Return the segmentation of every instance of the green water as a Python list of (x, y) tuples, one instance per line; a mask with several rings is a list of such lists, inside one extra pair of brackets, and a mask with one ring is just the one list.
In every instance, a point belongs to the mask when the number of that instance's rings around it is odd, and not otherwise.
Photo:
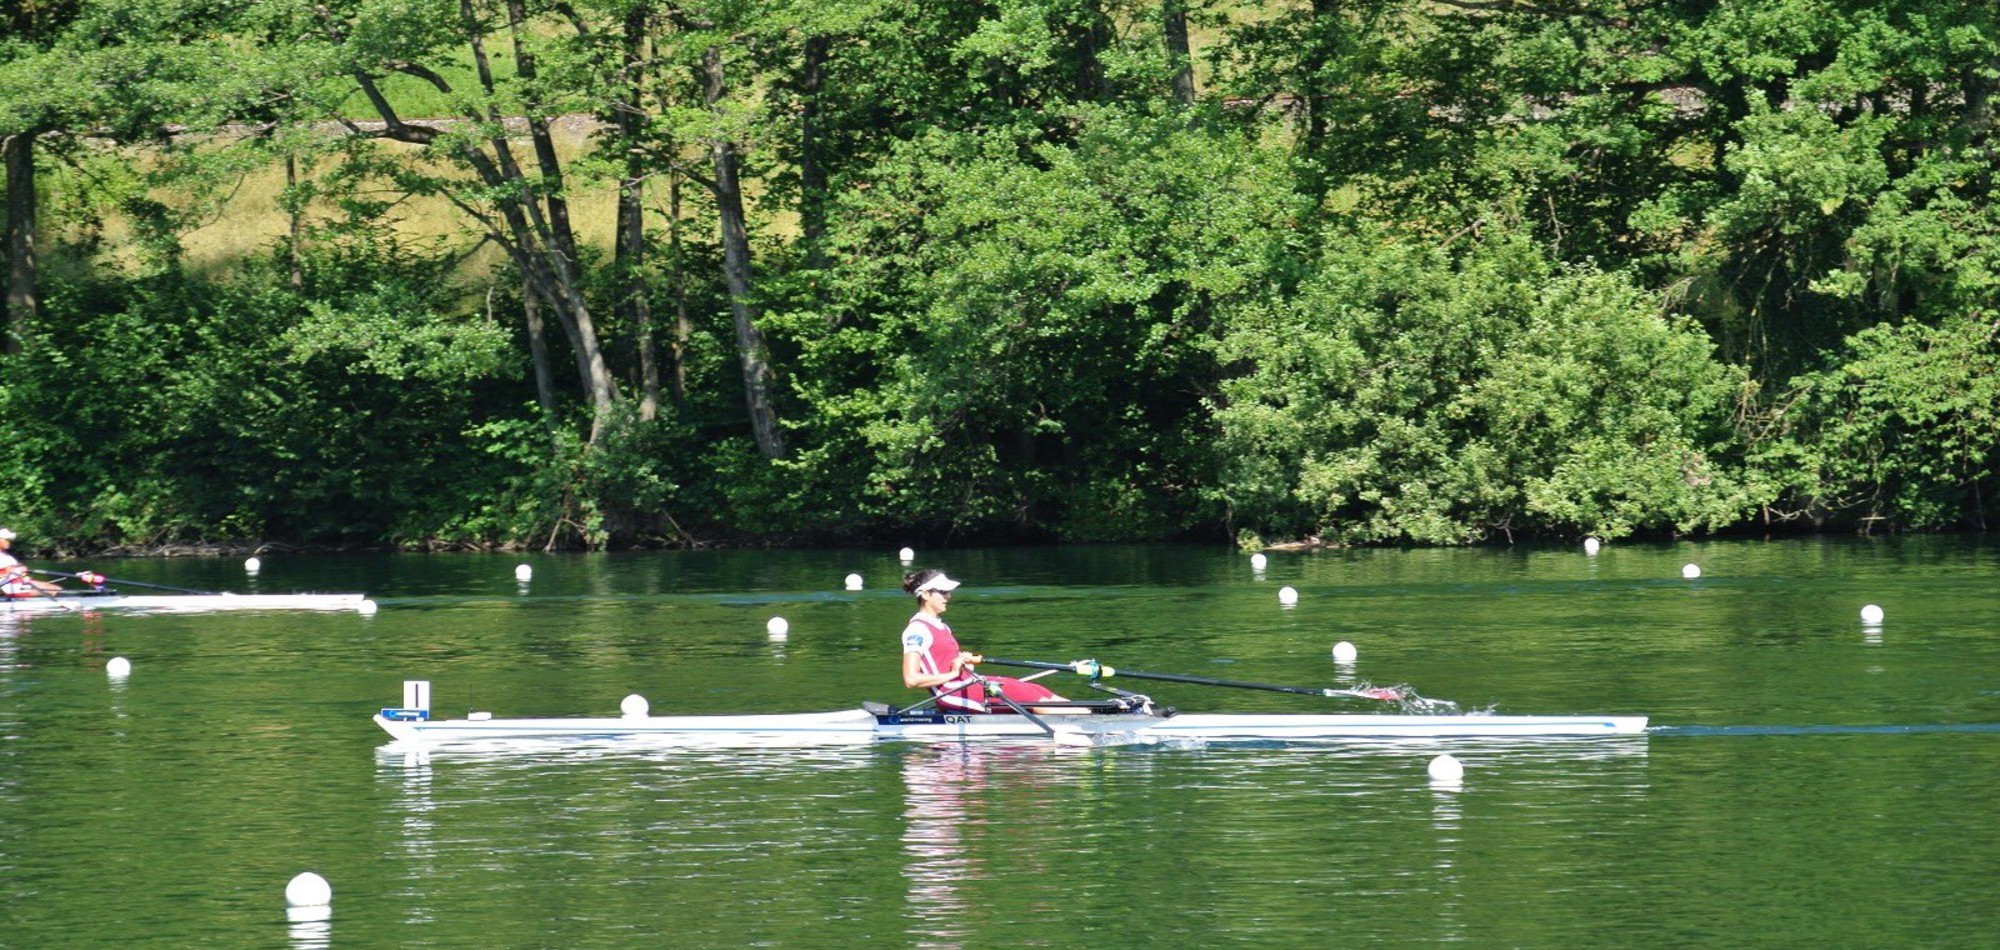
[[(212, 590), (366, 590), (378, 614), (0, 615), (0, 947), (1314, 947), (1991, 947), (2000, 931), (2000, 545), (1976, 539), (1616, 545), (1591, 558), (1573, 548), (1275, 554), (1260, 575), (1237, 553), (1191, 546), (940, 551), (920, 557), (968, 581), (948, 617), (968, 647), (1025, 659), (1095, 658), (1135, 668), (1294, 684), (1408, 683), (1428, 695), (1501, 712), (1650, 714), (1658, 731), (1630, 740), (1089, 748), (888, 744), (827, 750), (688, 751), (613, 745), (422, 755), (389, 745), (367, 716), (400, 700), (403, 679), (430, 679), (440, 714), (613, 715), (626, 693), (645, 694), (656, 713), (808, 711), (900, 697), (896, 635), (912, 608), (893, 588), (904, 567), (886, 552), (711, 552), (522, 558), (477, 556), (273, 557), (253, 582), (234, 559), (94, 564), (115, 577)], [(1327, 709), (1301, 697), (1154, 684), (1152, 695), (1190, 711)], [(327, 920), (289, 920), (283, 888), (301, 870), (324, 874), (335, 891)], [(1425, 765), (1443, 751), (1466, 763), (1460, 789), (1433, 787)], [(1329, 660), (1341, 639), (1359, 648), (1352, 669)], [(114, 655), (134, 664), (122, 683), (105, 676)], [(1857, 618), (1868, 602), (1888, 615), (1875, 629)], [(788, 640), (766, 635), (771, 616), (788, 618)], [(524, 588), (512, 576), (522, 560), (537, 572)]]

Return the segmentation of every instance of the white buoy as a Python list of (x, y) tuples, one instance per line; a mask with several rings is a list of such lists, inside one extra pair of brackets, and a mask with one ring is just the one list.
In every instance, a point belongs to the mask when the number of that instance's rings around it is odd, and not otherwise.
[(1299, 595), (1297, 590), (1290, 586), (1284, 586), (1278, 592), (1278, 598), (1281, 605), (1291, 606), (1297, 603)]
[(1682, 575), (1685, 579), (1695, 579), (1700, 577), (1702, 572), (1700, 566), (1690, 563), (1683, 566), (1681, 571)]
[(1350, 642), (1341, 641), (1334, 644), (1332, 648), (1332, 659), (1339, 664), (1351, 664), (1356, 661), (1358, 654), (1357, 648)]
[(630, 694), (621, 701), (620, 708), (623, 715), (628, 718), (646, 718), (649, 714), (649, 702), (642, 696), (638, 694)]
[(244, 568), (247, 573), (254, 574), (258, 573), (261, 569), (261, 561), (258, 557), (252, 556), (245, 560), (244, 564)]
[(1431, 780), (1441, 783), (1455, 784), (1463, 780), (1464, 772), (1463, 764), (1451, 754), (1440, 754), (1431, 760), (1426, 768)]
[(767, 622), (767, 631), (772, 639), (783, 639), (788, 635), (789, 625), (787, 620), (782, 617), (772, 617)]
[(106, 674), (113, 679), (125, 679), (130, 675), (132, 668), (130, 661), (121, 656), (110, 659), (106, 665)]
[(1588, 556), (1594, 556), (1598, 554), (1601, 546), (1600, 539), (1593, 537), (1586, 537), (1583, 542), (1584, 553)]
[(1869, 604), (1863, 607), (1860, 612), (1860, 618), (1864, 624), (1880, 624), (1885, 617), (1883, 609), (1877, 605)]
[(331, 889), (329, 883), (320, 875), (310, 871), (298, 873), (289, 883), (285, 890), (285, 896), (288, 907), (316, 907), (330, 905)]
[(514, 570), (514, 577), (519, 582), (525, 583), (532, 580), (533, 572), (533, 568), (529, 565), (524, 563), (516, 566)]
[(1268, 562), (1266, 555), (1259, 553), (1251, 555), (1250, 562), (1253, 571), (1261, 572), (1266, 569)]
[(899, 550), (898, 555), (900, 561), (907, 564), (913, 561), (916, 553), (910, 547), (904, 547)]
[(378, 609), (378, 604), (371, 599), (364, 599), (358, 607), (359, 613), (363, 615), (372, 615), (376, 613)]
[(864, 583), (863, 577), (857, 573), (851, 573), (845, 577), (845, 585), (846, 589), (851, 591), (863, 589)]

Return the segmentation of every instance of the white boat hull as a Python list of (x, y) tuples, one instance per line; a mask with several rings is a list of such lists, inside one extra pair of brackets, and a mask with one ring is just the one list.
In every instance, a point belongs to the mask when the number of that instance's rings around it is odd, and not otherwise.
[(140, 595), (71, 593), (28, 598), (0, 597), (0, 612), (27, 613), (62, 613), (77, 610), (100, 610), (104, 609), (170, 612), (189, 612), (235, 610), (273, 610), (372, 611), (374, 604), (362, 593), (302, 594), (237, 594), (233, 593)]
[[(1048, 738), (1048, 731), (1024, 717), (1011, 714), (965, 715), (920, 714), (879, 716), (860, 710), (786, 715), (436, 720), (413, 718), (415, 710), (386, 710), (374, 717), (377, 724), (398, 741), (430, 744), (532, 739), (571, 741), (638, 739), (704, 746), (873, 742), (879, 740), (962, 741)], [(1582, 737), (1644, 734), (1648, 720), (1642, 716), (1560, 716), (1312, 714), (1182, 714), (1170, 716), (1119, 713), (1041, 716), (1061, 736), (1129, 741), (1288, 741), (1456, 737)]]

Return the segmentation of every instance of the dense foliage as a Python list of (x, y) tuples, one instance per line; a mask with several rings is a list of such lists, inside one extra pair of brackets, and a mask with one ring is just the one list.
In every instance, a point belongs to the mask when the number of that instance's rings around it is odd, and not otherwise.
[(766, 541), (1211, 538), (1419, 543), (1856, 526), (1871, 530), (1984, 526), (2000, 484), (2000, 213), (1994, 210), (2000, 9), (1975, 0), (1574, 0), (1324, 0), (1236, 5), (1065, 0), (661, 4), (654, 0), (77, 0), (17, 5), (0, 45), (0, 138), (7, 158), (5, 355), (0, 357), (0, 517), (33, 548), (256, 540), (397, 546), (585, 546)]

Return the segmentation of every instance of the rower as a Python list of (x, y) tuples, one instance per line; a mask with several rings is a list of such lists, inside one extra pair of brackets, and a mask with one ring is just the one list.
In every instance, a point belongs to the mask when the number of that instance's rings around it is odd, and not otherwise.
[[(924, 568), (906, 575), (902, 588), (917, 599), (919, 608), (903, 632), (903, 681), (908, 688), (929, 688), (940, 711), (959, 713), (1011, 712), (1008, 702), (1025, 707), (1044, 702), (1067, 703), (1066, 699), (1035, 683), (1008, 677), (982, 677), (974, 669), (984, 659), (978, 654), (963, 651), (942, 616), (960, 583), (934, 568)], [(1083, 712), (1074, 708), (1032, 708), (1035, 713)]]
[(62, 590), (57, 585), (30, 577), (28, 569), (11, 554), (12, 541), (18, 536), (11, 530), (0, 527), (0, 595), (11, 597), (28, 597), (40, 595), (53, 595)]

